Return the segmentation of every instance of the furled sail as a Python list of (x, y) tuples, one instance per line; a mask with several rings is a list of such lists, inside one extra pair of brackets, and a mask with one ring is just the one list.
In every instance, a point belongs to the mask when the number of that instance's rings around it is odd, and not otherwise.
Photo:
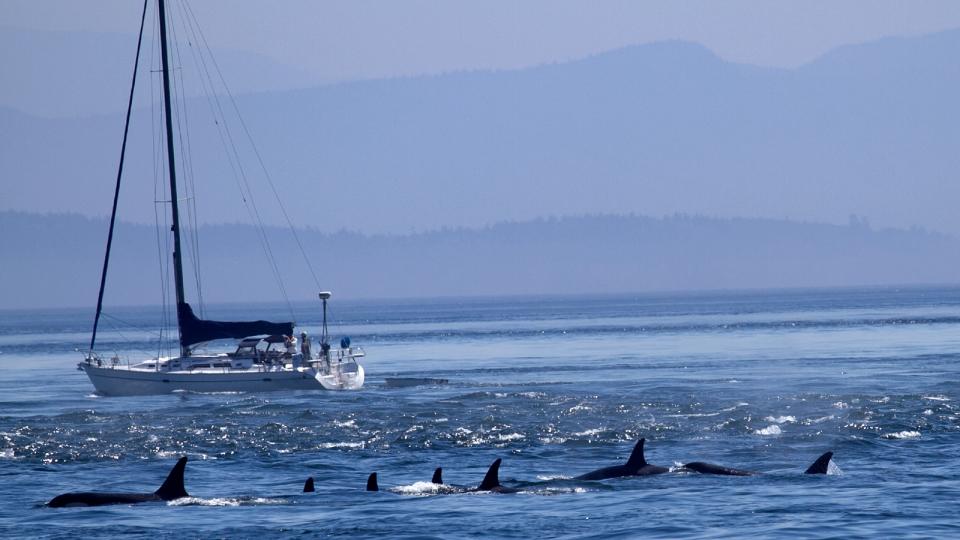
[(180, 342), (182, 347), (186, 348), (194, 344), (218, 339), (239, 338), (260, 335), (293, 335), (293, 322), (276, 323), (267, 321), (232, 322), (204, 320), (197, 318), (191, 307), (188, 303), (179, 303), (178, 308), (178, 318), (180, 329)]

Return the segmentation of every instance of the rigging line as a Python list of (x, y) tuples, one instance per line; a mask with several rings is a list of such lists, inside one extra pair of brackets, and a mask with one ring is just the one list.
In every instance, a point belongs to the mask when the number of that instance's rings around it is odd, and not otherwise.
[[(197, 28), (202, 44), (208, 52), (215, 70), (227, 95), (262, 170), (268, 182), (289, 227), (318, 289), (321, 287), (313, 267), (299, 237), (294, 228), (284, 205), (275, 186), (252, 136), (245, 122), (234, 97), (229, 88), (202, 30), (197, 23)], [(184, 5), (189, 12), (195, 22), (196, 17), (188, 3), (184, 0)], [(292, 315), (292, 305), (290, 309)]]
[[(231, 133), (218, 97), (202, 51), (198, 55), (200, 62), (207, 79), (200, 79), (207, 84), (204, 88), (208, 92), (207, 99), (212, 115), (221, 121), (215, 121), (227, 158), (241, 194), (241, 198), (251, 220), (259, 226), (256, 228), (261, 246), (267, 255), (271, 270), (292, 315), (292, 309), (274, 256), (255, 202), (255, 198), (246, 177), (236, 146), (233, 142)], [(191, 31), (196, 23), (192, 20)]]
[[(197, 211), (197, 200), (196, 177), (195, 173), (191, 139), (190, 116), (187, 112), (186, 79), (179, 43), (175, 41), (175, 52), (181, 67), (179, 78), (179, 88), (181, 96), (183, 123), (183, 130), (180, 135), (186, 139), (185, 147), (181, 142), (182, 150), (187, 156), (185, 171), (187, 175), (187, 184), (189, 192), (188, 219), (191, 223), (191, 233), (188, 239), (192, 241), (189, 245), (191, 252), (199, 306), (201, 318), (205, 316), (205, 303), (202, 284), (200, 236), (200, 229), (199, 215)], [(187, 42), (192, 54), (192, 46), (187, 35)], [(175, 25), (171, 25), (176, 32)]]
[(328, 312), (330, 321), (330, 325), (335, 329), (342, 329), (340, 324), (335, 314), (335, 310), (328, 306)]
[[(224, 132), (226, 121), (215, 121), (218, 135), (227, 157), (227, 161), (240, 191), (241, 199), (251, 221), (255, 223), (260, 221), (260, 227), (256, 229), (258, 234), (258, 238), (265, 253), (270, 254), (270, 261), (274, 260), (269, 248), (269, 241), (263, 233), (262, 222), (251, 208), (248, 199), (253, 197), (252, 193), (248, 194), (241, 180), (242, 165), (237, 163), (238, 157), (230, 151), (231, 147)], [(218, 118), (217, 108), (219, 107), (210, 96), (216, 96), (212, 83), (212, 79), (208, 75), (207, 79), (201, 78), (206, 94), (208, 105), (214, 118)], [(276, 266), (271, 268), (276, 280), (282, 284)], [(199, 63), (205, 67), (205, 62), (201, 54)], [(209, 90), (205, 84), (210, 84)]]
[[(174, 97), (171, 101), (177, 129), (177, 139), (179, 146), (180, 165), (181, 171), (180, 179), (184, 188), (184, 200), (187, 204), (185, 210), (187, 224), (182, 234), (187, 247), (186, 254), (191, 268), (195, 286), (198, 290), (198, 298), (200, 298), (199, 287), (199, 276), (196, 243), (196, 225), (195, 214), (191, 213), (191, 209), (192, 165), (192, 159), (190, 151), (189, 138), (183, 77), (183, 65), (180, 54), (179, 43), (172, 11), (168, 17), (168, 28), (171, 36), (170, 45), (172, 56), (178, 67), (172, 70), (170, 80)], [(202, 318), (203, 314), (202, 299), (198, 306)]]
[[(141, 354), (148, 357), (152, 355), (152, 352), (141, 348), (129, 348), (129, 345), (136, 342), (138, 340), (129, 337), (121, 331), (115, 329), (114, 331), (119, 335), (120, 341), (128, 345), (123, 356), (128, 358), (130, 352), (140, 353)], [(112, 353), (119, 358), (121, 354), (118, 349), (114, 348)]]
[[(175, 311), (173, 307), (175, 300), (171, 301), (171, 296), (176, 297), (175, 289), (170, 283), (173, 278), (173, 261), (171, 255), (175, 250), (171, 243), (173, 234), (171, 219), (172, 213), (165, 208), (162, 213), (164, 225), (160, 226), (158, 218), (158, 235), (162, 244), (160, 256), (161, 284), (162, 301), (167, 315), (167, 330), (174, 327)], [(165, 137), (165, 112), (161, 100), (156, 103), (158, 120), (161, 127), (156, 132), (160, 158), (160, 163), (158, 180), (160, 205), (169, 204), (172, 198), (166, 178), (170, 174), (166, 157), (167, 147)], [(165, 349), (164, 342), (159, 342), (158, 347), (158, 355), (162, 354)], [(159, 74), (160, 83), (162, 86), (162, 74)]]
[[(169, 328), (171, 324), (171, 316), (169, 306), (170, 287), (169, 283), (170, 265), (168, 254), (170, 249), (170, 243), (169, 234), (164, 233), (169, 230), (166, 208), (162, 213), (163, 226), (161, 228), (161, 212), (157, 211), (166, 203), (160, 202), (154, 204), (154, 209), (156, 228), (157, 252), (159, 264), (161, 300), (163, 319), (163, 328)], [(162, 185), (155, 174), (155, 195), (157, 191), (157, 187)], [(157, 200), (162, 201), (166, 199), (166, 194), (161, 192)], [(162, 332), (160, 350), (162, 351)]]
[(158, 134), (157, 123), (162, 123), (161, 112), (156, 95), (157, 73), (156, 64), (159, 54), (157, 50), (157, 18), (153, 17), (151, 35), (151, 56), (150, 73), (155, 75), (150, 78), (151, 129), (153, 156), (154, 196), (154, 213), (159, 276), (162, 323), (158, 343), (157, 356), (163, 355), (163, 332), (171, 326), (170, 312), (168, 300), (169, 292), (169, 266), (164, 262), (168, 259), (165, 255), (169, 242), (165, 244), (163, 230), (158, 210), (160, 203), (156, 202), (166, 200), (165, 187), (159, 189), (161, 176), (165, 170), (160, 163), (166, 164), (166, 160), (162, 160), (163, 144)]
[(102, 271), (95, 317), (89, 349), (92, 353), (94, 349), (98, 324), (101, 314), (104, 294), (115, 225), (124, 162), (134, 95), (145, 21), (147, 6), (147, 1), (145, 0), (141, 18), (141, 22), (136, 51), (130, 91), (123, 135), (110, 222), (108, 237)]
[[(170, 64), (168, 50), (168, 34), (166, 26), (167, 20), (164, 0), (158, 0), (159, 23), (160, 27), (162, 71), (164, 92), (163, 91), (166, 131), (165, 129), (170, 190), (172, 229), (174, 248), (173, 254), (174, 276), (178, 322), (182, 317), (182, 313), (188, 307), (186, 303), (182, 260), (183, 256), (177, 182), (176, 175), (177, 169), (175, 163), (173, 121), (171, 109), (171, 101)], [(184, 338), (185, 334), (184, 328), (179, 327), (181, 356), (186, 357), (190, 355), (189, 345)]]
[[(120, 318), (108, 313), (104, 313), (103, 317), (121, 325), (126, 328), (130, 328), (154, 335), (155, 337), (159, 333), (144, 326), (135, 324), (126, 320)], [(112, 328), (116, 331), (120, 331), (119, 327), (115, 326)]]
[(180, 41), (177, 34), (177, 26), (173, 21), (175, 12), (171, 10), (168, 27), (172, 37), (171, 48), (179, 69), (175, 69), (171, 78), (171, 83), (174, 87), (172, 93), (179, 98), (174, 100), (174, 114), (177, 126), (177, 136), (180, 148), (181, 167), (185, 190), (184, 194), (188, 200), (187, 209), (187, 217), (189, 233), (185, 236), (196, 288), (200, 317), (204, 317), (204, 305), (202, 291), (200, 267), (199, 236), (195, 202), (196, 191), (194, 182), (193, 165), (189, 133), (189, 127), (183, 63), (180, 51)]
[[(153, 353), (145, 349), (138, 347), (131, 348), (131, 345), (137, 341), (135, 338), (131, 338), (122, 332), (123, 331), (116, 331), (119, 336), (119, 341), (126, 344), (123, 357), (129, 359), (129, 355), (131, 352), (140, 354), (149, 358)], [(121, 351), (115, 348), (113, 350), (114, 357), (121, 357)], [(158, 355), (159, 359), (162, 355)]]
[[(238, 170), (239, 164), (235, 162), (235, 156), (230, 152), (230, 148), (223, 131), (224, 127), (219, 120), (216, 106), (211, 98), (215, 93), (209, 73), (203, 73), (207, 71), (202, 54), (197, 54), (196, 49), (191, 49), (197, 65), (202, 67), (201, 74), (207, 76), (199, 78), (210, 112), (217, 130), (218, 135), (224, 148), (228, 163), (231, 169), (232, 174), (240, 190), (241, 198), (252, 221), (254, 217), (249, 208), (247, 196), (239, 179), (240, 175)], [(193, 30), (189, 23), (187, 26), (188, 30)]]
[[(159, 225), (160, 218), (157, 211), (159, 204), (155, 204), (154, 209), (156, 228), (155, 226), (156, 234), (157, 254), (159, 262), (161, 290), (161, 307), (162, 321), (161, 328), (168, 328), (170, 321), (167, 306), (167, 299), (168, 293), (166, 279), (166, 269), (163, 262), (166, 257), (165, 256), (162, 234)], [(162, 342), (163, 334), (163, 330), (161, 330), (160, 338)]]
[[(217, 93), (204, 55), (201, 50), (199, 57), (210, 88), (210, 95), (208, 99), (215, 118), (221, 119), (217, 124), (222, 143), (226, 151), (246, 208), (251, 218), (257, 225), (258, 235), (272, 271), (292, 317), (294, 316), (293, 309), (288, 296), (269, 240), (251, 187), (238, 152), (235, 142)], [(190, 23), (189, 27), (195, 36), (200, 32), (201, 39), (194, 39), (198, 43), (203, 42), (202, 33), (189, 5), (184, 3), (190, 15), (187, 19)], [(207, 55), (216, 66), (216, 61), (208, 46), (206, 46)]]
[[(240, 112), (233, 95), (223, 76), (215, 59), (211, 54), (211, 60), (235, 111), (238, 119), (259, 163), (284, 217), (318, 289), (321, 289), (320, 283), (305, 249), (295, 229), (261, 155), (247, 126)], [(209, 46), (202, 31), (198, 25), (198, 30), (204, 46), (209, 50)], [(193, 16), (192, 11), (188, 3), (183, 3)]]

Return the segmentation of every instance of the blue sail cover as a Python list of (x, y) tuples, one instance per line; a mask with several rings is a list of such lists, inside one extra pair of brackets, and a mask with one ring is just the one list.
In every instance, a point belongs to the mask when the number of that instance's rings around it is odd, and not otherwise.
[(277, 323), (267, 321), (233, 322), (204, 320), (197, 318), (191, 307), (188, 303), (180, 303), (177, 310), (180, 329), (180, 342), (182, 347), (188, 347), (194, 344), (219, 339), (238, 339), (250, 336), (263, 335), (293, 335), (293, 322)]

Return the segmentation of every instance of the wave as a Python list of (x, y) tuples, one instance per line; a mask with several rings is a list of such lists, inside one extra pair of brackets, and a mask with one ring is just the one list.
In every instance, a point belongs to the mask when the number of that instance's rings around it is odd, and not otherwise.
[(888, 433), (883, 435), (883, 438), (888, 439), (916, 439), (921, 437), (921, 433), (917, 431), (910, 431), (907, 430), (894, 433)]
[(282, 505), (289, 504), (290, 500), (279, 498), (247, 497), (215, 498), (185, 497), (167, 502), (168, 506), (200, 506), (223, 507), (252, 506), (275, 505)]
[(774, 424), (765, 428), (759, 429), (754, 431), (754, 434), (764, 436), (778, 436), (783, 433), (782, 429), (778, 425)]

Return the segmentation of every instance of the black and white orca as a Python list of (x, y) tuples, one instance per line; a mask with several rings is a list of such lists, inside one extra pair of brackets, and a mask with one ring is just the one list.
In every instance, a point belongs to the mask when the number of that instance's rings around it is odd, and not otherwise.
[(77, 507), (96, 506), (116, 504), (136, 504), (148, 502), (170, 501), (189, 496), (184, 487), (184, 473), (187, 457), (182, 457), (171, 470), (162, 486), (153, 493), (114, 493), (92, 492), (74, 492), (62, 494), (55, 497), (48, 502), (47, 506), (56, 508), (65, 507)]
[(633, 476), (646, 476), (660, 474), (669, 472), (669, 468), (652, 465), (648, 463), (645, 458), (644, 451), (645, 439), (641, 438), (636, 444), (628, 460), (622, 465), (610, 466), (592, 471), (573, 478), (575, 480), (599, 480), (622, 477)]
[[(724, 475), (733, 476), (753, 476), (761, 473), (753, 471), (737, 469), (704, 462), (693, 462), (683, 465), (682, 470), (692, 471), (704, 474)], [(827, 452), (822, 455), (811, 465), (807, 469), (804, 474), (827, 474), (833, 454), (833, 452)]]
[[(499, 481), (499, 468), (502, 460), (498, 458), (490, 466), (482, 482), (475, 488), (466, 488), (454, 486), (446, 486), (450, 489), (449, 493), (475, 492), (486, 491), (505, 493), (509, 493), (516, 492), (516, 490), (501, 485)], [(378, 477), (376, 472), (372, 472), (367, 479), (366, 491), (379, 491)], [(437, 467), (434, 472), (430, 483), (438, 485), (444, 485), (442, 477), (442, 467)]]

